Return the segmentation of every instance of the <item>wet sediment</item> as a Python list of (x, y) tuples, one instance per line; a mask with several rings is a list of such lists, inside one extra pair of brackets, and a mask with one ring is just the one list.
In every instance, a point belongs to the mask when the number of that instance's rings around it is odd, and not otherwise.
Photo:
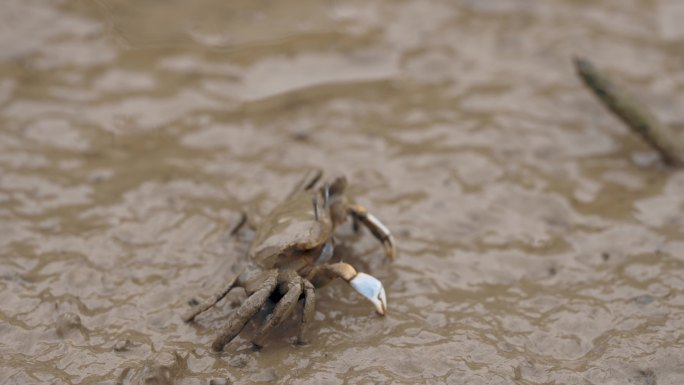
[[(648, 2), (504, 1), (308, 2), (268, 4), (214, 1), (158, 3), (107, 1), (95, 2), (0, 1), (0, 198), (0, 384), (279, 383), (613, 384), (684, 384), (681, 342), (684, 256), (684, 173), (651, 167), (658, 154), (612, 118), (578, 82), (569, 63), (574, 54), (586, 55), (640, 95), (666, 126), (681, 117), (682, 93), (680, 24), (667, 22), (677, 9), (667, 1)], [(236, 275), (250, 240), (248, 231), (230, 234), (241, 222), (252, 225), (286, 195), (293, 183), (314, 167), (347, 175), (349, 195), (394, 231), (399, 257), (389, 264), (373, 235), (342, 226), (336, 246), (358, 270), (371, 273), (385, 284), (389, 311), (381, 318), (348, 286), (336, 283), (316, 293), (316, 312), (307, 332), (308, 345), (296, 345), (298, 319), (292, 318), (271, 334), (265, 349), (253, 350), (248, 339), (260, 324), (252, 323), (219, 354), (210, 348), (242, 294), (234, 293), (189, 325), (182, 319), (196, 293), (212, 293)]]

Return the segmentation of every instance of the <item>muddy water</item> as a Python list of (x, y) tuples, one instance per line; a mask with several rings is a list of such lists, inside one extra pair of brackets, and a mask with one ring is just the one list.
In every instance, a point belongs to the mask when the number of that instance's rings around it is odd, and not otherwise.
[[(0, 6), (0, 384), (176, 383), (181, 384), (255, 383), (638, 384), (684, 384), (684, 173), (663, 169), (651, 151), (603, 110), (575, 78), (569, 61), (574, 54), (587, 55), (622, 81), (644, 91), (657, 112), (669, 123), (683, 117), (684, 98), (682, 8), (674, 1), (497, 0), (274, 3), (208, 0), (185, 2), (103, 0), (95, 2), (3, 0)], [(251, 350), (248, 331), (217, 355), (209, 347), (237, 296), (187, 326), (179, 319), (192, 298), (202, 299), (229, 276), (242, 257), (250, 234), (228, 235), (243, 209), (264, 215), (311, 166), (348, 175), (353, 198), (372, 209), (395, 232), (401, 254), (395, 263), (384, 262), (380, 246), (367, 234), (354, 238), (346, 228), (340, 236), (358, 267), (385, 281), (390, 311), (384, 319), (342, 282), (321, 290), (309, 345), (293, 346), (295, 319), (273, 336), (265, 350)]]

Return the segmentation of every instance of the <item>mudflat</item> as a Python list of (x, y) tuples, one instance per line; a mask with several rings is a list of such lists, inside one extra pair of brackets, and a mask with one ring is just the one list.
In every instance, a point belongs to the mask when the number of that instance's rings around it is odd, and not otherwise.
[[(662, 165), (656, 153), (601, 107), (574, 75), (573, 56), (585, 56), (642, 96), (666, 124), (684, 120), (683, 31), (672, 16), (683, 11), (672, 1), (491, 1), (270, 2), (202, 0), (192, 1), (0, 1), (0, 352), (0, 384), (129, 384), (142, 383), (209, 384), (274, 382), (286, 384), (428, 383), (433, 384), (684, 384), (684, 173)], [(366, 231), (354, 236), (350, 225), (339, 229), (338, 251), (383, 282), (387, 295), (388, 312), (383, 318), (343, 281), (320, 290), (306, 345), (293, 344), (299, 321), (294, 317), (272, 334), (261, 351), (249, 344), (253, 323), (218, 355), (210, 345), (241, 296), (233, 294), (189, 325), (181, 319), (198, 293), (210, 293), (231, 278), (248, 250), (250, 231), (229, 235), (244, 211), (263, 216), (285, 197), (293, 182), (312, 167), (347, 175), (350, 198), (371, 209), (394, 233), (399, 251), (396, 261), (387, 263), (382, 246)]]

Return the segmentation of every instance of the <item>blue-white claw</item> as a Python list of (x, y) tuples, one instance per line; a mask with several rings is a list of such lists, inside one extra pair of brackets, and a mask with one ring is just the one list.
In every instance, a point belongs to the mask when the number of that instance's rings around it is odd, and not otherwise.
[(369, 300), (375, 307), (378, 314), (383, 315), (385, 314), (387, 307), (386, 295), (382, 283), (376, 278), (370, 275), (363, 273), (358, 273), (349, 283), (355, 290)]

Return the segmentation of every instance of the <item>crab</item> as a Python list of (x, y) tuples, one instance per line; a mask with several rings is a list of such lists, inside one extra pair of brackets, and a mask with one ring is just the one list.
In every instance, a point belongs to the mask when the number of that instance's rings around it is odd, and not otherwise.
[(240, 333), (249, 320), (255, 316), (269, 299), (278, 300), (272, 312), (260, 327), (251, 341), (257, 347), (263, 346), (270, 332), (276, 328), (293, 313), (301, 297), (303, 303), (297, 343), (306, 344), (305, 333), (314, 316), (316, 290), (339, 278), (345, 281), (357, 292), (371, 302), (378, 314), (384, 316), (387, 310), (387, 302), (384, 287), (378, 279), (370, 275), (356, 270), (351, 264), (344, 262), (332, 262), (335, 243), (334, 236), (335, 228), (351, 217), (356, 232), (362, 224), (383, 244), (386, 257), (392, 261), (396, 256), (395, 241), (388, 228), (362, 206), (349, 203), (344, 194), (347, 183), (345, 176), (337, 177), (317, 188), (323, 174), (319, 169), (307, 174), (296, 186), (283, 202), (277, 206), (266, 216), (258, 227), (248, 253), (248, 263), (241, 273), (228, 281), (219, 291), (206, 301), (192, 309), (183, 317), (185, 322), (192, 322), (196, 316), (212, 307), (234, 288), (242, 286), (248, 296), (238, 308), (229, 315), (226, 326), (212, 344), (213, 350), (220, 351)]

